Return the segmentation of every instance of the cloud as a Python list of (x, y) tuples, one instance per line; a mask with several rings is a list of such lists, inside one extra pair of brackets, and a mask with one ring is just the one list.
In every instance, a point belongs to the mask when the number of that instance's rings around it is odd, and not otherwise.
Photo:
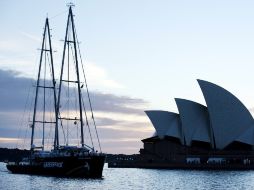
[[(15, 39), (9, 40), (5, 40), (1, 41), (0, 46), (0, 50), (1, 54), (0, 56), (1, 68), (6, 70), (10, 69), (12, 70), (14, 69), (18, 71), (24, 76), (35, 77), (34, 73), (37, 69), (39, 60), (40, 52), (42, 39), (42, 36), (34, 35), (20, 30), (20, 35), (24, 36)], [(92, 62), (88, 61), (84, 61), (83, 64), (85, 68), (85, 72), (90, 85), (90, 86), (101, 89), (121, 89), (125, 87), (118, 82), (112, 79), (108, 73), (105, 68), (103, 68)], [(60, 68), (61, 64), (56, 64), (57, 63), (61, 63), (62, 59), (63, 43), (65, 42), (59, 42), (59, 40), (52, 39), (53, 57), (55, 61), (54, 67), (55, 65), (55, 71), (59, 71), (55, 74), (60, 74)], [(81, 74), (81, 80), (84, 80)], [(82, 71), (81, 66), (79, 71)], [(82, 61), (78, 58), (80, 63)], [(33, 50), (31, 53), (31, 48)]]
[(98, 86), (96, 85), (105, 86), (111, 88), (123, 88), (125, 87), (114, 80), (110, 79), (106, 70), (93, 63), (89, 62), (86, 62), (85, 64), (85, 68), (87, 75), (88, 79), (89, 77), (89, 82), (91, 82), (91, 86)]
[(135, 106), (139, 105), (143, 105), (143, 107), (149, 103), (141, 99), (138, 99), (125, 96), (118, 96), (113, 94), (109, 94), (97, 92), (92, 92), (91, 94), (91, 98), (93, 102), (93, 106), (96, 111), (101, 111), (122, 113), (141, 114), (142, 114), (141, 109), (135, 108)]
[[(95, 117), (100, 139), (101, 140), (103, 149), (108, 152), (115, 153), (135, 153), (140, 147), (140, 139), (148, 137), (152, 134), (152, 128), (143, 110), (147, 108), (148, 102), (142, 99), (125, 96), (120, 96), (108, 93), (102, 93), (98, 91), (93, 91), (90, 93)], [(33, 107), (34, 95), (34, 87), (30, 87), (35, 84), (35, 80), (30, 78), (24, 77), (19, 72), (8, 70), (0, 70), (0, 138), (7, 138), (0, 141), (0, 145), (5, 146), (9, 143), (10, 144), (14, 142), (8, 138), (16, 138), (19, 136), (27, 138), (27, 149), (29, 146), (29, 140), (30, 134), (29, 125), (29, 121), (31, 121), (31, 112), (29, 119), (28, 114), (28, 110), (24, 110)], [(89, 139), (86, 129), (86, 138)], [(71, 135), (76, 138), (78, 134)], [(22, 114), (26, 117), (22, 119)], [(93, 135), (95, 137), (94, 132)]]
[(25, 104), (26, 98), (28, 95), (28, 91), (29, 87), (33, 81), (32, 79), (21, 77), (19, 77), (19, 73), (14, 71), (6, 70), (0, 70), (0, 110), (3, 111), (10, 111), (23, 110)]
[(20, 32), (20, 33), (27, 38), (33, 41), (37, 42), (41, 42), (42, 38), (41, 38), (36, 35), (31, 34), (23, 31)]
[[(29, 91), (31, 92), (30, 96), (34, 96), (33, 91), (34, 93), (34, 87), (30, 87), (35, 85), (36, 81), (34, 79), (23, 77), (19, 72), (8, 70), (0, 70), (0, 110), (6, 110), (4, 111), (13, 110), (11, 111), (19, 110), (23, 110)], [(149, 103), (141, 99), (133, 98), (125, 96), (119, 96), (112, 94), (107, 93), (103, 93), (97, 91), (89, 92), (92, 102), (94, 111), (110, 112), (123, 113), (142, 114), (143, 111), (139, 108), (134, 108), (140, 105), (145, 106)], [(86, 92), (84, 89), (83, 91), (85, 94)], [(46, 83), (50, 83), (49, 81)]]

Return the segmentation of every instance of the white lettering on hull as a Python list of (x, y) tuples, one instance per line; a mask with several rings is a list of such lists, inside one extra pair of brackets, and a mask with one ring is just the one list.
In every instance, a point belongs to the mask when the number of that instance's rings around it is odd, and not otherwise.
[(90, 167), (87, 161), (86, 163), (85, 161), (84, 168), (86, 168), (87, 171), (90, 171)]
[(63, 162), (44, 162), (43, 165), (44, 168), (62, 168), (63, 166)]

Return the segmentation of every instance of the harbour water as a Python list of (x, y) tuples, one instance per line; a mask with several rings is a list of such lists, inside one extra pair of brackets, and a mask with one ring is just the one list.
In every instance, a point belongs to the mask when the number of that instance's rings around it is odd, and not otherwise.
[(67, 190), (72, 189), (94, 189), (99, 190), (116, 189), (129, 190), (138, 189), (143, 190), (166, 189), (199, 189), (210, 189), (221, 190), (228, 189), (232, 190), (237, 189), (254, 189), (254, 171), (195, 171), (173, 170), (140, 169), (126, 168), (108, 168), (106, 163), (103, 173), (103, 179), (75, 179), (65, 178), (49, 177), (26, 175), (16, 174), (12, 174), (7, 171), (5, 164), (0, 162), (0, 190), (31, 190), (44, 189), (42, 190), (57, 189)]

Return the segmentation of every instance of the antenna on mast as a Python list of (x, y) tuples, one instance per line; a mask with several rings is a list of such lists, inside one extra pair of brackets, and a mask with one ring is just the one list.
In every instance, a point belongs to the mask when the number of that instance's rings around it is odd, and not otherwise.
[(68, 7), (74, 7), (76, 5), (74, 3), (70, 2), (65, 5)]

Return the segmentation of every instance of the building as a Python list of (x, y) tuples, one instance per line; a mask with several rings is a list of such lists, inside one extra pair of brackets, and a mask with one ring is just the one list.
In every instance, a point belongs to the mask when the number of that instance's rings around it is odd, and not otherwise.
[(218, 85), (202, 80), (197, 80), (204, 96), (207, 106), (189, 100), (176, 98), (175, 101), (178, 109), (178, 113), (166, 111), (156, 110), (145, 111), (156, 131), (153, 136), (142, 140), (144, 146), (140, 150), (140, 154), (136, 155), (120, 157), (108, 163), (108, 167), (123, 167), (146, 168), (190, 169), (226, 170), (230, 169), (245, 170), (254, 169), (254, 120), (248, 109), (241, 103), (241, 101), (228, 91)]
[(197, 80), (204, 96), (207, 106), (189, 100), (176, 98), (175, 100), (179, 113), (175, 113), (166, 111), (156, 110), (145, 111), (156, 131), (152, 137), (142, 140), (144, 147), (140, 151), (141, 157), (161, 161), (163, 160), (170, 163), (187, 163), (191, 162), (196, 163), (221, 162), (225, 161), (230, 162), (242, 162), (247, 159), (251, 160), (254, 155), (254, 120), (248, 109), (245, 107), (241, 101), (228, 91), (221, 87), (208, 81)]

